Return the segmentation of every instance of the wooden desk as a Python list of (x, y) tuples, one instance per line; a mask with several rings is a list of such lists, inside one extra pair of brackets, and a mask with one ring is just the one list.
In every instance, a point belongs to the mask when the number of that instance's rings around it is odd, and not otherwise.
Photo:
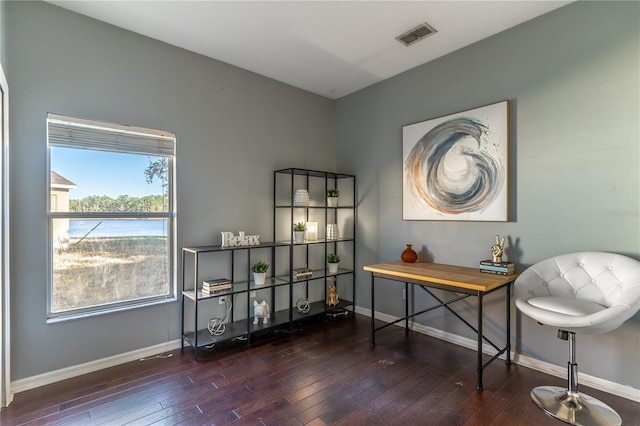
[[(398, 322), (405, 321), (405, 332), (408, 336), (409, 324), (409, 319), (437, 308), (444, 307), (477, 333), (477, 380), (476, 389), (482, 390), (482, 375), (484, 368), (501, 355), (506, 353), (506, 363), (510, 365), (510, 312), (511, 284), (516, 278), (517, 274), (507, 276), (481, 273), (479, 269), (431, 263), (405, 263), (401, 261), (383, 263), (364, 266), (363, 270), (371, 272), (371, 345), (375, 346), (375, 332)], [(397, 320), (377, 328), (375, 326), (375, 278), (382, 278), (405, 283), (405, 316)], [(483, 335), (482, 325), (483, 321), (483, 296), (503, 288), (506, 290), (506, 347), (500, 348)], [(409, 297), (408, 284), (417, 285), (431, 295), (439, 304), (409, 315)], [(453, 310), (449, 305), (471, 296), (477, 297), (477, 329)], [(431, 292), (428, 288), (437, 288), (459, 294), (451, 300), (444, 301)], [(489, 343), (498, 352), (483, 364), (482, 341)]]

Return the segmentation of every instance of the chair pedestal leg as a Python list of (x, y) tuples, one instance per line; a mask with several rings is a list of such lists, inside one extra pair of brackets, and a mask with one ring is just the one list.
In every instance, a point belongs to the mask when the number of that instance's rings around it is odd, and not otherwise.
[(601, 426), (622, 425), (622, 419), (612, 408), (597, 399), (578, 392), (578, 382), (577, 365), (575, 361), (575, 333), (569, 333), (570, 355), (571, 360), (568, 364), (568, 384), (567, 388), (551, 386), (543, 386), (534, 388), (531, 392), (531, 398), (538, 407), (550, 415), (569, 424), (585, 426)]
[(588, 426), (595, 425), (605, 426), (622, 424), (622, 419), (612, 408), (600, 401), (587, 395), (579, 393), (570, 394), (568, 390), (560, 387), (547, 386), (535, 387), (531, 392), (531, 397), (536, 405), (548, 414), (567, 423), (574, 425)]

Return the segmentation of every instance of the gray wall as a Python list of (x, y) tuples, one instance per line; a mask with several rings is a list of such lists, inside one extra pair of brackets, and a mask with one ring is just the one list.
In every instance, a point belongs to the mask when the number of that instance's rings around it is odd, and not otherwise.
[(52, 325), (46, 325), (46, 145), (45, 120), (47, 112), (86, 117), (172, 131), (177, 134), (177, 174), (178, 246), (220, 243), (220, 231), (243, 230), (250, 234), (260, 234), (266, 242), (272, 232), (272, 188), (273, 170), (290, 166), (333, 171), (335, 166), (333, 107), (331, 101), (234, 67), (113, 27), (42, 2), (9, 2), (6, 10), (8, 58), (7, 78), (11, 89), (11, 180), (12, 376), (15, 380), (176, 339), (180, 336), (179, 303), (174, 303)]
[[(507, 235), (506, 259), (516, 261), (520, 270), (540, 260), (561, 253), (586, 250), (613, 251), (640, 259), (639, 173), (640, 167), (639, 100), (640, 2), (577, 2), (344, 98), (336, 101), (337, 169), (358, 175), (359, 229), (357, 249), (359, 265), (397, 259), (407, 243), (413, 243), (423, 260), (474, 267), (488, 255), (496, 234)], [(507, 223), (403, 221), (401, 208), (402, 162), (401, 130), (404, 125), (504, 100), (511, 100), (511, 220)], [(640, 389), (640, 314), (607, 336), (578, 336), (578, 361), (582, 372)], [(513, 331), (517, 352), (564, 368), (568, 359), (566, 343), (556, 339), (554, 331), (514, 312)], [(376, 309), (392, 315), (401, 315), (401, 286), (382, 282)], [(454, 317), (441, 312), (420, 319), (422, 323), (456, 334), (472, 337)], [(488, 297), (488, 332), (497, 338), (504, 329), (501, 296)], [(358, 304), (370, 309), (370, 279), (367, 273), (358, 274)], [(475, 322), (475, 308), (462, 302), (457, 305)]]

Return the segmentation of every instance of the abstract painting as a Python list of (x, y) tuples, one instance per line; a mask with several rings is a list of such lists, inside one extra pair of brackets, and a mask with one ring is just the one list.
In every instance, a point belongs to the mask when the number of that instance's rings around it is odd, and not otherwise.
[(498, 103), (404, 126), (403, 131), (403, 220), (508, 221), (508, 142), (509, 104), (507, 100)]

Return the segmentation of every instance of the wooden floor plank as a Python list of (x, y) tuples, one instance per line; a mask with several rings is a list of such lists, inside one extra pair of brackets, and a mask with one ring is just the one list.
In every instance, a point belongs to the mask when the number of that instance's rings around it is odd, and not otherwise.
[[(195, 362), (191, 350), (174, 351), (162, 358), (136, 361), (20, 393), (11, 405), (0, 413), (0, 425), (49, 425), (70, 426), (109, 425), (161, 426), (168, 425), (247, 425), (268, 426), (379, 425), (550, 426), (563, 424), (540, 411), (530, 399), (530, 389), (539, 385), (564, 385), (564, 380), (519, 366), (497, 361), (486, 368), (484, 376), (484, 392), (475, 391), (475, 351), (413, 332), (406, 336), (401, 327), (388, 327), (377, 334), (375, 348), (369, 346), (370, 318), (352, 314), (349, 318), (341, 318), (306, 324), (298, 329), (255, 338), (250, 348), (243, 343), (222, 345), (199, 355), (199, 362)], [(640, 426), (640, 404), (599, 391), (581, 387), (581, 391), (600, 399), (615, 408), (623, 418), (625, 425)]]

